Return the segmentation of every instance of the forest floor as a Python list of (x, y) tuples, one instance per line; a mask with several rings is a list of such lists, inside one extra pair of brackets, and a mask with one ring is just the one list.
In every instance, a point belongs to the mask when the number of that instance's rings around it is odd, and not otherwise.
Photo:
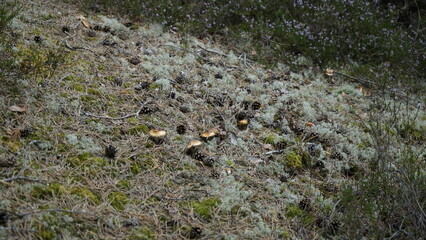
[[(200, 39), (163, 29), (161, 25), (136, 22), (91, 11), (86, 12), (63, 1), (35, 1), (22, 1), (23, 10), (11, 24), (11, 33), (15, 39), (14, 50), (20, 54), (16, 61), (24, 74), (11, 81), (0, 83), (0, 113), (2, 125), (0, 129), (0, 238), (6, 239), (318, 239), (329, 236), (338, 236), (341, 225), (338, 192), (368, 170), (368, 159), (375, 157), (375, 146), (368, 129), (369, 109), (374, 94), (360, 84), (335, 73), (327, 77), (324, 69), (310, 68), (296, 72), (282, 63), (271, 69), (246, 59), (243, 54), (222, 47), (210, 37)], [(150, 130), (166, 131), (164, 137), (150, 136)], [(189, 149), (188, 144), (197, 140), (200, 145)]]

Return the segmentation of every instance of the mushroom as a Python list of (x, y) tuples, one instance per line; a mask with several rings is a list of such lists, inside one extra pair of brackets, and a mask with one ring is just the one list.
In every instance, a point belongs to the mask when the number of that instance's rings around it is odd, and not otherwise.
[(194, 154), (199, 147), (200, 146), (202, 145), (202, 142), (198, 140), (193, 140), (191, 141), (190, 141), (186, 147), (186, 148), (185, 152), (189, 155), (190, 155)]
[(210, 140), (218, 135), (219, 131), (218, 130), (213, 128), (214, 129), (211, 129), (207, 131), (202, 133), (201, 136), (202, 139), (208, 141), (206, 140)]
[(149, 131), (150, 138), (153, 142), (157, 144), (161, 144), (164, 140), (166, 135), (166, 131), (157, 129), (153, 129)]
[(239, 120), (237, 123), (237, 127), (241, 130), (243, 130), (247, 129), (249, 121), (246, 119), (241, 119), (243, 120)]

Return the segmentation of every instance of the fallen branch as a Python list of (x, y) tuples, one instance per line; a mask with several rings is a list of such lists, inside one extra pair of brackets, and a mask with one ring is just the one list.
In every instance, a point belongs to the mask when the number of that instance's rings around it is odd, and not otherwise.
[(199, 45), (197, 46), (205, 51), (216, 54), (221, 56), (228, 57), (229, 57), (228, 55), (221, 53), (217, 51), (205, 48)]
[(33, 182), (37, 182), (47, 185), (46, 181), (44, 180), (37, 179), (25, 177), (23, 176), (14, 176), (16, 177), (7, 178), (0, 180), (2, 182), (10, 182), (18, 180), (23, 180)]
[(93, 213), (84, 211), (76, 211), (61, 209), (44, 209), (46, 210), (42, 210), (30, 212), (17, 214), (18, 215), (21, 217), (24, 217), (30, 215), (47, 212), (62, 212), (74, 214), (88, 215), (93, 216), (99, 219), (101, 217)]
[(148, 100), (147, 102), (141, 103), (142, 107), (141, 107), (134, 113), (130, 114), (120, 117), (113, 117), (101, 116), (95, 115), (88, 113), (84, 113), (86, 116), (91, 117), (103, 119), (114, 120), (121, 120), (126, 119), (132, 117), (138, 117), (141, 111), (143, 110), (144, 106), (151, 102), (151, 101)]
[(88, 51), (92, 53), (97, 56), (98, 56), (98, 54), (92, 50), (87, 48), (81, 47), (74, 47), (69, 44), (67, 40), (63, 41), (65, 42), (65, 47), (69, 49), (74, 51), (79, 50), (79, 49)]
[(271, 151), (264, 153), (264, 155), (279, 154), (285, 151), (283, 150), (275, 150)]
[(0, 227), (0, 230), (18, 231), (23, 232), (31, 232), (36, 233), (37, 231), (35, 230), (22, 228), (8, 227)]
[(113, 117), (101, 116), (93, 115), (89, 113), (85, 113), (86, 116), (97, 118), (103, 119), (114, 120), (121, 120), (126, 119), (132, 117), (137, 117), (142, 109), (141, 107), (137, 112), (123, 116), (124, 117)]

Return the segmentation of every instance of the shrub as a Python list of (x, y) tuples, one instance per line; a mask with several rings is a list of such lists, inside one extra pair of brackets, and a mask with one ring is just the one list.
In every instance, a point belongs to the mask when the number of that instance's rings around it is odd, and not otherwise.
[[(360, 178), (357, 184), (349, 185), (341, 194), (341, 204), (343, 211), (343, 220), (346, 227), (344, 231), (349, 238), (359, 238), (364, 237), (377, 239), (382, 238), (415, 239), (422, 238), (426, 232), (426, 167), (424, 146), (425, 140), (418, 137), (426, 134), (424, 126), (416, 127), (422, 124), (422, 110), (418, 109), (418, 114), (409, 111), (410, 105), (403, 107), (401, 103), (383, 98), (377, 100), (370, 111), (370, 121), (366, 126), (374, 140), (376, 155), (369, 163), (371, 167)], [(408, 136), (406, 126), (411, 126), (409, 132), (417, 132)]]
[(176, 1), (144, 0), (127, 0), (123, 1), (113, 0), (80, 0), (89, 6), (98, 2), (107, 9), (113, 9), (137, 19), (143, 17), (170, 27), (178, 27), (181, 31), (194, 33), (200, 36), (207, 34), (216, 34), (247, 52), (256, 52), (250, 57), (266, 63), (275, 63), (279, 61), (285, 61), (290, 64), (298, 62), (299, 55), (307, 57), (320, 66), (336, 66), (351, 65), (352, 72), (371, 77), (377, 81), (400, 81), (411, 82), (422, 77), (423, 71), (426, 67), (426, 56), (424, 52), (424, 43), (426, 34), (422, 34), (422, 27), (426, 20), (420, 16), (426, 12), (426, 8), (418, 4), (413, 0), (407, 1), (409, 8), (403, 6), (400, 1), (376, 1), (382, 4), (375, 4), (370, 0), (326, 0), (322, 1), (308, 0), (303, 1), (289, 0), (280, 1), (276, 0), (269, 1), (245, 0), (230, 1), (218, 0), (197, 1), (193, 0)]
[(16, 5), (12, 4), (2, 4), (0, 7), (0, 65), (0, 82), (7, 75), (8, 75), (12, 68), (13, 61), (12, 54), (11, 40), (9, 36), (5, 32), (11, 21), (18, 15), (20, 11), (20, 7)]

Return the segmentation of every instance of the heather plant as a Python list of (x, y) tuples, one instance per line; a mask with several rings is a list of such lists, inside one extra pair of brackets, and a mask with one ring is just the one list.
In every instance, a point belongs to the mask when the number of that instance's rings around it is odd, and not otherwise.
[[(175, 27), (184, 32), (191, 32), (201, 36), (208, 34), (214, 34), (247, 52), (251, 52), (251, 58), (266, 63), (286, 62), (291, 65), (304, 65), (312, 63), (321, 66), (345, 66), (352, 74), (369, 78), (382, 84), (397, 83), (407, 85), (423, 86), (415, 81), (421, 78), (426, 65), (424, 44), (425, 40), (423, 15), (426, 11), (420, 1), (406, 1), (405, 6), (398, 1), (374, 1), (368, 0), (354, 1), (350, 0), (298, 1), (294, 0), (276, 1), (244, 0), (233, 1), (215, 0), (203, 1), (185, 0), (187, 1), (129, 0), (124, 1), (106, 0), (97, 1), (83, 0), (88, 6), (100, 2), (106, 9), (117, 8), (123, 13), (137, 19), (144, 17), (170, 27)], [(300, 56), (308, 57), (304, 61), (300, 61)]]

